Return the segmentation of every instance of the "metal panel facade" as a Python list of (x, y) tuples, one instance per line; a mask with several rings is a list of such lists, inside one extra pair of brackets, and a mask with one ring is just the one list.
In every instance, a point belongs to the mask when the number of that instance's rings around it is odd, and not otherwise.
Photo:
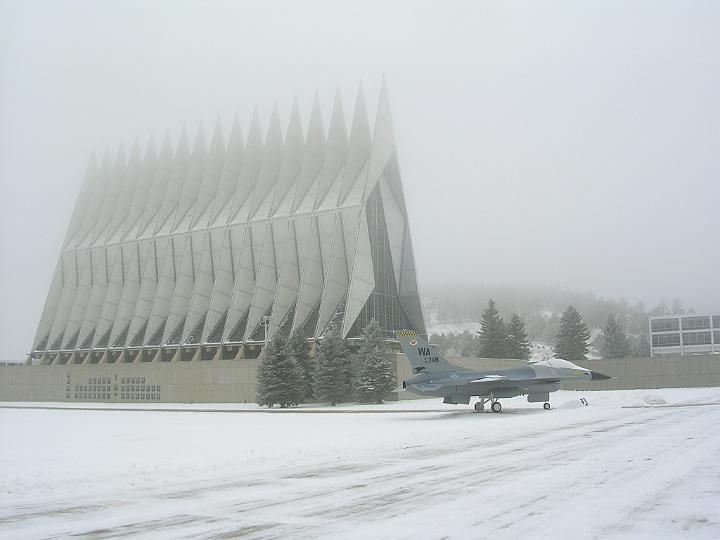
[(92, 158), (69, 227), (33, 345), (32, 356), (44, 363), (65, 363), (70, 356), (77, 363), (172, 359), (190, 359), (200, 347), (228, 348), (263, 342), (275, 333), (303, 329), (309, 338), (320, 338), (332, 327), (347, 337), (358, 337), (360, 325), (375, 318), (388, 333), (398, 324), (409, 325), (424, 333), (405, 203), (402, 190), (387, 92), (383, 83), (373, 129), (369, 123), (362, 88), (358, 94), (348, 136), (340, 93), (336, 97), (327, 133), (316, 96), (306, 132), (295, 103), (283, 138), (279, 111), (275, 107), (264, 138), (256, 111), (245, 141), (236, 116), (227, 145), (218, 121), (208, 149), (201, 125), (191, 145), (184, 130), (174, 151), (167, 136), (158, 155), (151, 139), (143, 156), (136, 144), (128, 160), (121, 148), (114, 159), (106, 155), (99, 166)]

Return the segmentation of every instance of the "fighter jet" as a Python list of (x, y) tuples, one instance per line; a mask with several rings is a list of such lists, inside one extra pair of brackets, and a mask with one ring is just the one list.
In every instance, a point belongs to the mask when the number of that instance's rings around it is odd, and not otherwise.
[(414, 331), (395, 331), (395, 335), (412, 366), (413, 376), (402, 382), (402, 389), (418, 394), (445, 398), (443, 403), (456, 404), (469, 404), (471, 397), (477, 396), (481, 399), (474, 406), (475, 412), (482, 412), (489, 401), (492, 412), (499, 413), (503, 408), (498, 399), (526, 395), (529, 403), (544, 402), (544, 409), (550, 410), (549, 393), (558, 390), (562, 381), (575, 381), (580, 382), (609, 379), (611, 377), (584, 368), (566, 360), (555, 358), (541, 361), (521, 367), (477, 371), (451, 364), (431, 347), (428, 342)]

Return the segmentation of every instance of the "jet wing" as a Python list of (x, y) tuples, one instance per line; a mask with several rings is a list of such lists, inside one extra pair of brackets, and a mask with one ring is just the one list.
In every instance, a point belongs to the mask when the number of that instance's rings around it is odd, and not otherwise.
[(484, 377), (467, 381), (469, 383), (476, 383), (495, 382), (499, 381), (508, 380), (507, 376), (499, 375), (489, 375)]
[(446, 384), (437, 382), (430, 382), (426, 383), (415, 383), (411, 385), (419, 390), (426, 392), (431, 391), (437, 390), (447, 385)]
[(482, 377), (464, 381), (464, 384), (481, 383), (492, 383), (509, 382), (523, 384), (547, 384), (560, 382), (559, 378), (540, 378), (518, 377), (499, 375), (489, 375)]

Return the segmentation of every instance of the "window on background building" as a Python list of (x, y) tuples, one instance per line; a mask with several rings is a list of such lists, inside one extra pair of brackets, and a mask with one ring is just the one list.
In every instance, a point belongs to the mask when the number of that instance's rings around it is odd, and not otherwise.
[(679, 331), (679, 320), (676, 318), (669, 318), (667, 319), (655, 319), (651, 321), (651, 328), (652, 332), (675, 331)]
[(674, 334), (668, 334), (652, 335), (652, 343), (653, 347), (678, 346), (680, 345), (680, 336), (679, 332)]
[(711, 344), (711, 332), (693, 332), (691, 333), (683, 333), (683, 345), (687, 346), (694, 345), (704, 345)]
[(715, 345), (720, 345), (720, 331), (714, 331), (714, 341)]
[(710, 319), (709, 315), (704, 317), (684, 317), (682, 320), (682, 330), (710, 329)]
[(720, 329), (720, 315), (717, 315), (713, 316), (713, 327), (719, 329)]

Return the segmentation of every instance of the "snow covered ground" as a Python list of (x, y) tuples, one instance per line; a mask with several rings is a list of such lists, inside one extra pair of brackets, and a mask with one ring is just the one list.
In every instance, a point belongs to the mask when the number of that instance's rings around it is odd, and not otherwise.
[[(250, 405), (155, 405), (152, 410), (136, 411), (132, 406), (100, 404), (105, 410), (83, 410), (87, 403), (60, 410), (53, 404), (2, 405), (0, 409), (0, 539), (140, 536), (149, 538), (316, 537), (351, 538), (528, 538), (720, 538), (720, 388), (553, 393), (551, 412), (517, 398), (503, 401), (503, 414), (473, 414), (468, 406), (449, 406), (432, 399), (375, 406), (305, 407), (290, 414), (274, 409), (267, 412)], [(590, 401), (587, 407), (580, 405), (580, 396)]]

